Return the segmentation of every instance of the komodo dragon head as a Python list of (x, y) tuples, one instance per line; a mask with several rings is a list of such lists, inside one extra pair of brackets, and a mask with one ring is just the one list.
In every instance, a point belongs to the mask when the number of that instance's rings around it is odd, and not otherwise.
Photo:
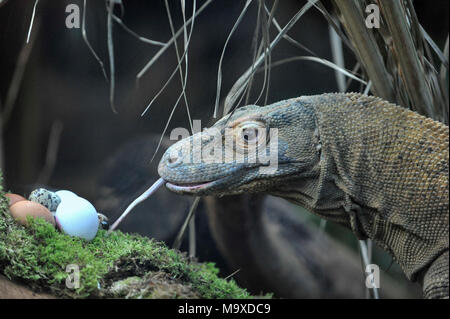
[(233, 114), (225, 116), (208, 129), (181, 140), (170, 147), (161, 159), (158, 170), (161, 177), (167, 181), (166, 187), (177, 193), (201, 196), (206, 195), (227, 195), (248, 192), (254, 193), (259, 192), (276, 193), (283, 189), (289, 188), (290, 181), (302, 179), (307, 180), (306, 176), (316, 176), (320, 159), (320, 147), (314, 111), (307, 98), (295, 98), (263, 107), (252, 105), (239, 108)]

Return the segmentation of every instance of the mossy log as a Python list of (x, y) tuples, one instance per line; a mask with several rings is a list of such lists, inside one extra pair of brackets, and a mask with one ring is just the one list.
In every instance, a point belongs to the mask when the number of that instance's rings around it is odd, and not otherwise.
[[(0, 189), (0, 298), (253, 298), (247, 291), (237, 286), (234, 280), (225, 280), (217, 276), (218, 270), (212, 263), (199, 263), (189, 259), (182, 253), (168, 248), (162, 243), (139, 235), (127, 234), (117, 231), (108, 236), (106, 231), (100, 230), (95, 238), (89, 242), (82, 239), (68, 236), (58, 231), (50, 224), (40, 219), (29, 219), (30, 226), (24, 227), (16, 223), (8, 212), (8, 200)], [(74, 269), (78, 269), (79, 280), (77, 282)], [(68, 265), (75, 265), (75, 268), (67, 268)]]

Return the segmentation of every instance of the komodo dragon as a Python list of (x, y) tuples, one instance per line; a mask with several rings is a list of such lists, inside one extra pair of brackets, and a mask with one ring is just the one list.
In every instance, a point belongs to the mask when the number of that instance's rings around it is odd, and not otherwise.
[[(422, 283), (424, 298), (449, 298), (449, 189), (448, 185), (449, 141), (448, 126), (377, 98), (354, 93), (344, 94), (339, 93), (299, 97), (261, 107), (254, 105), (242, 107), (221, 119), (212, 127), (175, 143), (164, 154), (158, 168), (159, 175), (167, 181), (166, 186), (174, 192), (199, 196), (250, 193), (267, 193), (284, 198), (308, 209), (321, 217), (349, 227), (359, 239), (370, 238), (392, 255), (409, 279)], [(262, 134), (259, 129), (278, 131), (277, 157), (278, 161), (277, 171), (261, 170), (267, 163), (253, 159), (248, 150), (253, 141), (269, 149), (271, 134)], [(201, 145), (202, 155), (216, 153), (221, 160), (195, 160), (195, 145)], [(225, 132), (235, 137), (234, 144), (221, 143), (226, 139)], [(225, 156), (230, 149), (235, 157)], [(239, 154), (244, 154), (244, 161), (240, 160)], [(222, 134), (217, 139), (214, 132)]]

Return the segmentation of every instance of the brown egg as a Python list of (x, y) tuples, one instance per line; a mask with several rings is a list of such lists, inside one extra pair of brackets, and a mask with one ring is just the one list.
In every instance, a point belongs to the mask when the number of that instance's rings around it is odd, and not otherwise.
[(10, 212), (13, 217), (19, 224), (27, 226), (27, 216), (31, 216), (35, 218), (43, 218), (48, 222), (55, 226), (55, 221), (53, 216), (51, 212), (47, 208), (40, 204), (26, 200), (17, 202), (10, 207)]
[(22, 201), (27, 199), (17, 194), (12, 193), (8, 193), (4, 195), (9, 199), (9, 206), (11, 206), (15, 204), (17, 202)]

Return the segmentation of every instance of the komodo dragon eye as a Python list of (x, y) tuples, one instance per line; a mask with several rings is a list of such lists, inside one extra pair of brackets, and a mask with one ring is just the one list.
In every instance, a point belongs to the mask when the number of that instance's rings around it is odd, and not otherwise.
[(238, 149), (243, 150), (247, 149), (251, 146), (256, 147), (254, 146), (260, 147), (265, 145), (267, 141), (266, 138), (266, 128), (264, 123), (255, 121), (248, 121), (239, 124), (234, 128), (236, 139), (236, 145)]
[(242, 137), (247, 143), (252, 143), (256, 141), (257, 141), (258, 135), (258, 129), (256, 128), (246, 128), (241, 131)]

